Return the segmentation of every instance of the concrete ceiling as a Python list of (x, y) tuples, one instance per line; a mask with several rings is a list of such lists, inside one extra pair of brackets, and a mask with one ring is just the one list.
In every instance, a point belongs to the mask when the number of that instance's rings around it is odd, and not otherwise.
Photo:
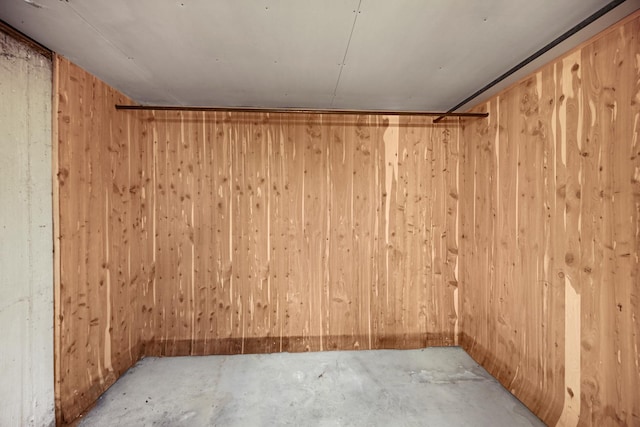
[[(140, 103), (175, 105), (371, 109), (384, 110), (447, 110), (608, 3), (601, 0), (324, 0), (307, 1), (293, 0), (1, 0), (0, 18), (37, 41), (68, 58)], [(640, 0), (628, 0), (591, 29), (591, 33), (640, 7)], [(571, 41), (574, 46), (589, 35), (589, 31)], [(573, 46), (565, 44), (564, 51)]]

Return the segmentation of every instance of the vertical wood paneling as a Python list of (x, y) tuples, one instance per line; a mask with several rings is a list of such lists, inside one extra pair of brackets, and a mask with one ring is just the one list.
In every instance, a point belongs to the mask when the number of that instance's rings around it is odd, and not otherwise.
[(159, 320), (143, 333), (162, 345), (148, 344), (146, 353), (167, 355), (373, 348), (409, 348), (433, 344), (454, 344), (456, 316), (453, 297), (457, 284), (455, 273), (458, 253), (455, 232), (457, 217), (457, 133), (454, 126), (431, 126), (423, 119), (311, 115), (212, 113), (144, 113), (140, 121), (154, 128), (141, 137), (158, 151), (149, 176), (156, 176), (156, 297), (148, 302)]
[(129, 102), (126, 98), (63, 58), (58, 58), (59, 193), (60, 269), (57, 370), (59, 406), (63, 420), (72, 420), (93, 402), (127, 368), (143, 355), (188, 355), (382, 348), (409, 348), (456, 343), (457, 319), (454, 294), (457, 287), (458, 138), (457, 122), (434, 126), (423, 118), (364, 116), (115, 111), (112, 104)]
[(355, 226), (352, 208), (353, 194), (353, 153), (355, 137), (351, 131), (353, 126), (345, 127), (331, 126), (329, 130), (328, 157), (328, 193), (330, 202), (328, 207), (329, 227), (328, 252), (329, 259), (327, 272), (329, 279), (326, 303), (328, 308), (327, 329), (324, 333), (327, 338), (326, 348), (330, 349), (359, 347), (357, 327), (358, 307), (357, 282), (353, 281), (352, 270), (353, 226)]
[(56, 403), (63, 420), (72, 420), (140, 356), (413, 347), (456, 344), (458, 331), (465, 349), (550, 425), (635, 425), (640, 417), (638, 354), (638, 290), (640, 234), (640, 69), (638, 64), (640, 19), (637, 14), (477, 108), (491, 113), (489, 119), (437, 125), (418, 117), (166, 112), (116, 112), (112, 104), (129, 102), (125, 97), (63, 58), (56, 58), (59, 216), (59, 287), (56, 292)]
[(637, 425), (640, 419), (640, 370), (638, 366), (638, 259), (640, 220), (639, 164), (640, 70), (637, 59), (640, 55), (640, 18), (637, 13), (571, 53), (550, 64), (477, 108), (491, 113), (488, 121), (465, 121), (461, 134), (464, 146), (461, 164), (460, 244), (463, 347), (549, 425)]
[[(301, 278), (301, 282), (289, 282), (288, 300), (293, 296), (293, 304), (288, 304), (286, 315), (289, 320), (290, 337), (303, 336), (302, 347), (290, 346), (288, 351), (313, 350), (325, 350), (330, 347), (325, 335), (330, 326), (330, 306), (329, 285), (330, 273), (328, 269), (329, 257), (329, 248), (328, 231), (331, 227), (329, 164), (330, 149), (329, 142), (330, 120), (322, 133), (319, 125), (320, 117), (307, 116), (306, 122), (297, 122), (293, 116), (290, 130), (294, 136), (289, 142), (295, 150), (300, 152), (302, 168), (301, 175), (290, 175), (290, 181), (302, 181), (301, 204), (305, 246), (303, 262), (305, 266), (296, 276)], [(301, 326), (297, 322), (299, 310), (306, 316), (298, 321), (306, 326), (301, 334), (295, 330)], [(306, 310), (316, 313), (319, 322), (307, 317)], [(309, 293), (309, 304), (305, 309), (304, 296), (307, 288)], [(297, 235), (289, 235), (289, 241), (295, 241)], [(308, 277), (308, 285), (304, 285), (305, 277)], [(311, 325), (316, 326), (311, 330)]]
[(141, 356), (141, 332), (145, 324), (141, 313), (144, 290), (154, 265), (147, 248), (149, 209), (145, 201), (152, 187), (148, 185), (146, 156), (138, 142), (140, 124), (136, 114), (126, 116), (116, 112), (112, 104), (129, 102), (125, 97), (63, 58), (56, 57), (57, 134), (58, 140), (57, 190), (59, 194), (59, 212), (56, 219), (59, 232), (60, 263), (59, 268), (60, 279), (56, 311), (56, 356), (57, 408), (63, 421), (73, 420), (98, 398), (100, 394)]

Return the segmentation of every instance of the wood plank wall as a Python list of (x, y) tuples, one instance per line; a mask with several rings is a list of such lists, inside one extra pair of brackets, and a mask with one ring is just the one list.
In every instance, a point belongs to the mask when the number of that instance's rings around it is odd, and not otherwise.
[(149, 112), (116, 111), (113, 106), (130, 100), (64, 58), (57, 57), (55, 79), (58, 142), (57, 189), (59, 193), (59, 278), (56, 288), (56, 395), (59, 421), (71, 421), (84, 411), (117, 377), (143, 355), (193, 355), (263, 352), (385, 348), (410, 348), (457, 343), (457, 315), (458, 121), (434, 126), (426, 118), (365, 116)]
[(59, 423), (73, 420), (98, 398), (122, 373), (138, 360), (141, 354), (141, 331), (144, 327), (141, 309), (153, 270), (153, 255), (148, 244), (152, 206), (145, 201), (152, 189), (147, 172), (151, 154), (142, 143), (140, 121), (135, 114), (124, 115), (114, 110), (114, 104), (130, 102), (124, 96), (62, 57), (55, 57), (54, 108), (57, 113), (57, 151), (58, 157), (56, 190), (59, 195), (59, 212), (56, 217), (59, 279), (56, 284), (55, 367), (57, 419)]
[[(435, 126), (425, 119), (397, 117), (219, 113), (117, 112), (112, 105), (131, 101), (62, 57), (56, 58), (55, 85), (58, 135), (59, 247), (59, 279), (56, 290), (56, 394), (59, 419), (69, 422), (88, 407), (119, 375), (142, 356), (414, 347), (455, 344), (460, 330), (464, 348), (550, 425), (637, 424), (640, 411), (638, 357), (639, 139), (639, 19), (636, 15), (477, 108), (491, 112), (490, 120), (465, 120), (459, 133), (457, 123)], [(458, 269), (460, 273), (461, 321), (458, 325)]]
[(152, 112), (142, 117), (147, 137), (142, 144), (154, 155), (151, 175), (153, 180), (155, 278), (146, 305), (147, 322), (145, 355), (217, 354), (346, 349), (405, 348), (454, 344), (457, 315), (455, 309), (457, 246), (456, 237), (457, 203), (458, 133), (450, 125), (432, 126), (429, 119), (365, 116)]
[(490, 120), (465, 122), (461, 134), (460, 279), (462, 344), (468, 352), (549, 425), (640, 425), (639, 309), (640, 183), (640, 17), (637, 13), (581, 47), (552, 63), (475, 109), (490, 112)]

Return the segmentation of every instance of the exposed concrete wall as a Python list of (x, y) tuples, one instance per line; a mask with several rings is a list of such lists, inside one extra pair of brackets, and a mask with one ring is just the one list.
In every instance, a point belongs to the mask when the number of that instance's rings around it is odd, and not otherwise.
[(0, 426), (45, 426), (54, 424), (53, 333), (53, 283), (51, 165), (51, 88), (52, 76), (51, 61), (27, 46), (0, 32)]

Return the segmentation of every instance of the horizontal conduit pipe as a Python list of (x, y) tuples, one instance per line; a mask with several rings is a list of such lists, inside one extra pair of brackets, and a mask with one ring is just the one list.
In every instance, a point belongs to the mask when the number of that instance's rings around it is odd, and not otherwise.
[(328, 114), (351, 115), (385, 115), (408, 116), (459, 117), (472, 117), (481, 118), (488, 117), (489, 113), (484, 112), (476, 113), (442, 112), (420, 111), (384, 111), (362, 110), (338, 109), (307, 109), (285, 108), (263, 108), (241, 107), (209, 107), (187, 106), (165, 106), (143, 105), (115, 105), (116, 110), (146, 110), (169, 111), (194, 111), (227, 112), (266, 113), (283, 113), (306, 114)]

